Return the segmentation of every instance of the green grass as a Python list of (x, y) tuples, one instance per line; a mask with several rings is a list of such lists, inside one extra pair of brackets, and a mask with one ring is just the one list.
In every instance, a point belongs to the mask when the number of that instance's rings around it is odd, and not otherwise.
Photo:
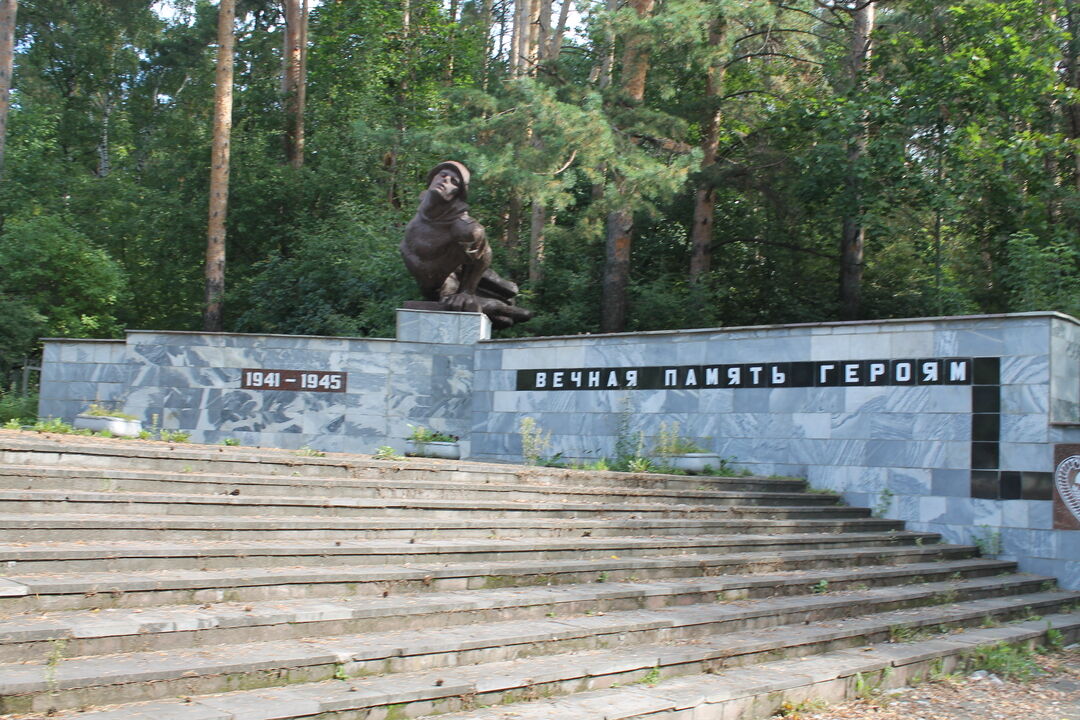
[(994, 674), (1011, 680), (1026, 681), (1035, 677), (1042, 672), (1034, 659), (1034, 651), (1027, 648), (1014, 646), (1003, 643), (975, 648), (968, 657), (968, 670), (985, 670)]
[(38, 398), (37, 394), (21, 395), (14, 392), (0, 393), (0, 423), (7, 423), (14, 420), (20, 425), (24, 424), (28, 425), (33, 424), (37, 416)]

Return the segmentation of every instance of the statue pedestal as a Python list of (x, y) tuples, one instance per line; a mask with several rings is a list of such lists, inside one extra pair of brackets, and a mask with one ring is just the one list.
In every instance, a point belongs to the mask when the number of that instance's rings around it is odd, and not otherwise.
[(402, 308), (396, 310), (397, 332), (396, 336), (398, 341), (446, 344), (473, 344), (481, 340), (491, 339), (491, 320), (484, 313), (450, 311), (442, 308), (438, 302), (410, 301)]

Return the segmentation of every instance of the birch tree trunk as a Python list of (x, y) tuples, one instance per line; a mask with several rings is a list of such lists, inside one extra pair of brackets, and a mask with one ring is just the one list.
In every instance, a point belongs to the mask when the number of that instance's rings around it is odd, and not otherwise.
[(220, 0), (218, 26), (218, 50), (216, 70), (208, 229), (205, 270), (205, 294), (203, 329), (209, 332), (223, 331), (223, 297), (225, 289), (225, 247), (226, 235), (225, 226), (228, 200), (230, 161), (230, 141), (232, 117), (234, 25), (235, 21), (235, 0)]
[(527, 21), (531, 0), (514, 0), (513, 20), (510, 53), (510, 77), (516, 77), (522, 74), (524, 53), (527, 44), (528, 26)]
[(568, 19), (568, 15), (572, 0), (563, 0), (560, 10), (556, 26), (552, 32), (547, 53), (552, 60), (557, 60), (560, 53)]
[(550, 0), (528, 0), (528, 10), (526, 40), (526, 45), (524, 49), (524, 61), (523, 74), (533, 76), (537, 75), (538, 51), (542, 35), (541, 28), (541, 4), (550, 4)]
[(614, 65), (615, 43), (615, 34), (610, 17), (618, 10), (619, 0), (607, 0), (606, 9), (608, 20), (604, 28), (604, 38), (603, 47), (599, 55), (600, 59), (592, 68), (588, 81), (591, 84), (595, 83), (599, 89), (605, 89), (610, 85), (612, 78), (612, 70)]
[(479, 5), (480, 9), (480, 24), (484, 31), (484, 38), (482, 46), (481, 75), (481, 89), (486, 92), (488, 88), (488, 78), (492, 48), (491, 34), (493, 29), (491, 0), (481, 0)]

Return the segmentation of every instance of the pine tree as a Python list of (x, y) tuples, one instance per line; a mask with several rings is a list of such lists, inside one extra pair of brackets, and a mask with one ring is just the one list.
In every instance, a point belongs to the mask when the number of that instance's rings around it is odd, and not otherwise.
[(226, 218), (228, 206), (233, 93), (233, 62), (235, 11), (235, 0), (220, 0), (218, 24), (218, 52), (215, 84), (214, 118), (209, 211), (205, 272), (206, 278), (203, 329), (208, 332), (219, 332), (223, 330), (223, 308), (225, 288), (226, 236)]

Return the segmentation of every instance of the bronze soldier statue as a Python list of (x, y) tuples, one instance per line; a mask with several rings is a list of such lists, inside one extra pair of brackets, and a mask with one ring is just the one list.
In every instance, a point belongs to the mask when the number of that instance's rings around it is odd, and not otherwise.
[(441, 310), (483, 312), (490, 318), (494, 327), (504, 328), (533, 317), (531, 311), (515, 306), (514, 299), (519, 290), (516, 284), (501, 277), (490, 268), (492, 255), (483, 226), (468, 214), (467, 198), (470, 172), (461, 162), (448, 161), (438, 164), (427, 177), (428, 188), (422, 194), (418, 210), (406, 227), (400, 249), (407, 268), (417, 281), (425, 300), (438, 301)]

